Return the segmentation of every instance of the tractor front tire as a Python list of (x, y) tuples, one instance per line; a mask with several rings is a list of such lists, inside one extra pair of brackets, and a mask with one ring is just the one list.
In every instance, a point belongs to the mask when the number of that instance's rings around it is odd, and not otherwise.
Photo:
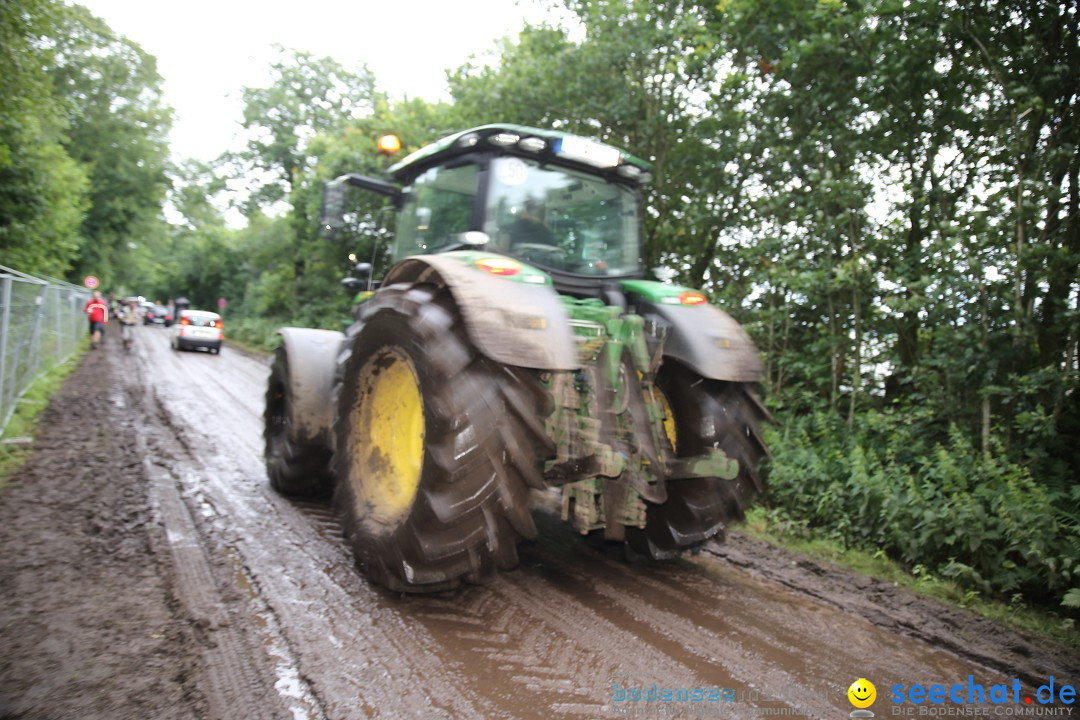
[(754, 497), (764, 491), (758, 468), (768, 451), (761, 436), (761, 426), (770, 416), (749, 384), (706, 379), (674, 361), (666, 361), (658, 374), (656, 386), (665, 407), (667, 434), (678, 457), (700, 455), (710, 448), (719, 448), (739, 463), (738, 475), (732, 480), (712, 477), (671, 480), (667, 482), (667, 501), (661, 504), (648, 503), (645, 529), (627, 528), (627, 542), (632, 550), (655, 559), (669, 559), (699, 547), (712, 537), (722, 538), (725, 527), (730, 523), (744, 519), (745, 510)]
[(328, 495), (331, 487), (330, 465), (331, 451), (326, 447), (298, 442), (290, 422), (292, 398), (287, 354), (284, 347), (278, 347), (274, 353), (265, 401), (264, 422), (265, 459), (269, 481), (272, 487), (283, 495), (291, 497), (311, 497)]
[(357, 560), (372, 581), (398, 592), (430, 592), (490, 581), (497, 570), (516, 566), (518, 539), (535, 537), (536, 529), (528, 507), (527, 487), (544, 485), (537, 467), (537, 449), (545, 444), (542, 420), (544, 394), (529, 371), (494, 363), (480, 355), (467, 337), (461, 316), (448, 291), (428, 284), (385, 287), (362, 307), (360, 318), (348, 332), (347, 349), (339, 360), (335, 465), (337, 481), (334, 499)]

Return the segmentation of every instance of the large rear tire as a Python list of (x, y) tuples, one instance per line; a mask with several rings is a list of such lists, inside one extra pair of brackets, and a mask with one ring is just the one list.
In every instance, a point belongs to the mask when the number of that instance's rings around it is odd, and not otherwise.
[(739, 474), (732, 480), (711, 477), (674, 480), (667, 482), (667, 501), (662, 504), (648, 504), (645, 529), (627, 528), (627, 542), (634, 551), (656, 559), (668, 559), (700, 546), (713, 537), (722, 538), (725, 527), (730, 523), (744, 519), (745, 511), (753, 498), (764, 491), (758, 467), (768, 453), (759, 428), (770, 416), (749, 384), (704, 379), (681, 364), (668, 360), (658, 374), (656, 385), (665, 407), (667, 434), (678, 457), (698, 455), (710, 448), (719, 448), (739, 463)]
[(396, 591), (425, 592), (450, 589), (464, 582), (488, 582), (497, 570), (516, 566), (518, 539), (535, 537), (536, 531), (528, 506), (527, 487), (544, 485), (537, 467), (537, 447), (547, 443), (542, 421), (545, 394), (529, 371), (500, 365), (481, 356), (469, 341), (460, 315), (448, 291), (426, 284), (385, 287), (363, 307), (361, 318), (348, 332), (347, 350), (339, 361), (335, 466), (337, 480), (335, 499), (356, 558), (372, 581)]
[(332, 484), (330, 473), (331, 451), (326, 447), (298, 442), (290, 422), (292, 401), (287, 352), (284, 347), (278, 347), (274, 352), (265, 401), (264, 421), (265, 459), (269, 480), (272, 487), (282, 494), (291, 497), (313, 497), (329, 495)]

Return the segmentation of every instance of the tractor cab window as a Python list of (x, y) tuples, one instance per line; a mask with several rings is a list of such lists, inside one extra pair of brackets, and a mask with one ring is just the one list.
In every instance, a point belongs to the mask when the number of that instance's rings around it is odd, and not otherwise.
[(591, 175), (515, 157), (503, 157), (493, 160), (484, 229), (491, 239), (491, 247), (521, 258), (527, 262), (554, 270), (583, 275), (617, 276), (635, 273), (640, 269), (640, 221), (637, 198), (631, 189)]
[(471, 163), (454, 167), (434, 167), (425, 172), (416, 179), (405, 196), (405, 201), (398, 218), (394, 256), (396, 261), (408, 256), (435, 253), (458, 245), (456, 236), (471, 229), (479, 175), (477, 166)]

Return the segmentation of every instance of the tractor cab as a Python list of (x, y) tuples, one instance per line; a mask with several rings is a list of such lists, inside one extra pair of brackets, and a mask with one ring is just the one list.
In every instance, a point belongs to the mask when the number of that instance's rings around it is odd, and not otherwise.
[(611, 146), (565, 133), (513, 125), (491, 125), (457, 133), (418, 150), (388, 170), (395, 185), (351, 174), (342, 178), (346, 183), (392, 196), (398, 209), (393, 254), (394, 264), (408, 257), (466, 249), (481, 250), (511, 257), (550, 273), (557, 291), (575, 296), (598, 296), (607, 288), (617, 288), (621, 281), (643, 277), (640, 185), (649, 179), (650, 164)]

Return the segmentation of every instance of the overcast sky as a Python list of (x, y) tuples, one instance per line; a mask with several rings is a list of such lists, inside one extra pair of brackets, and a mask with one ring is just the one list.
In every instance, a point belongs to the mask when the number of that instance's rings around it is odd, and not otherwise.
[(383, 0), (186, 0), (182, 2), (155, 2), (151, 0), (77, 0), (119, 33), (126, 36), (157, 58), (166, 98), (177, 114), (170, 143), (174, 158), (213, 159), (233, 144), (241, 119), (240, 88), (267, 85), (274, 44), (333, 58), (350, 70), (365, 62), (373, 72), (380, 88), (396, 96), (420, 97), (432, 101), (446, 98), (445, 70), (458, 67), (472, 55), (483, 55), (494, 48), (497, 37), (515, 36), (526, 20), (535, 24), (550, 16), (545, 0)]

